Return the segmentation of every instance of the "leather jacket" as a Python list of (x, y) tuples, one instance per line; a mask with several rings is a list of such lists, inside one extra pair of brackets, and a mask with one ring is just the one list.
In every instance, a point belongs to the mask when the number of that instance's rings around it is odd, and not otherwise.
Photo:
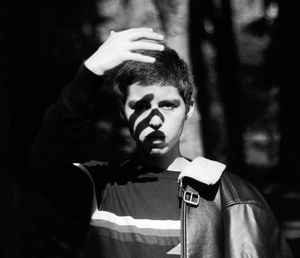
[[(286, 258), (293, 257), (288, 245), (281, 233), (277, 222), (268, 205), (260, 193), (251, 184), (246, 182), (237, 176), (225, 171), (216, 185), (204, 185), (192, 178), (183, 178), (180, 187), (180, 196), (182, 200), (182, 234), (181, 257), (214, 257), (237, 258), (245, 257), (274, 258)], [(201, 220), (201, 209), (208, 205), (212, 205), (218, 210), (219, 218), (215, 219), (215, 230), (209, 225), (205, 221)], [(209, 239), (204, 241), (208, 232), (210, 232)], [(203, 228), (210, 229), (203, 232)]]
[[(179, 255), (184, 258), (277, 258), (292, 258), (293, 256), (289, 247), (270, 208), (264, 198), (255, 187), (238, 176), (227, 171), (223, 172), (225, 166), (218, 167), (220, 163), (201, 158), (200, 165), (196, 163), (195, 169), (187, 170), (193, 172), (178, 179), (179, 187), (179, 199), (181, 199), (181, 244), (169, 251), (168, 254)], [(198, 175), (214, 174), (214, 170), (220, 170), (219, 178), (214, 181), (209, 182), (209, 179), (202, 180)]]

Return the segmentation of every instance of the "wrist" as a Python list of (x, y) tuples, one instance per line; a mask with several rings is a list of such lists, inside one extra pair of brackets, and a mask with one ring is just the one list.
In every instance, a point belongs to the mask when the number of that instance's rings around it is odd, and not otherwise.
[(65, 87), (67, 91), (73, 92), (77, 95), (88, 96), (86, 95), (94, 94), (94, 93), (99, 87), (99, 86), (103, 84), (105, 79), (104, 76), (99, 76), (86, 67), (83, 63), (79, 68), (72, 81)]
[(104, 69), (101, 68), (101, 66), (100, 68), (98, 64), (97, 67), (91, 59), (87, 59), (84, 63), (84, 66), (90, 71), (96, 75), (100, 76), (104, 75)]

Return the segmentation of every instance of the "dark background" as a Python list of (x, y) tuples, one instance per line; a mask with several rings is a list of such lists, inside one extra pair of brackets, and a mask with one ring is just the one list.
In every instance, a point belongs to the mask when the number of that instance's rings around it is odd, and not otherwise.
[[(298, 180), (300, 154), (299, 127), (299, 104), (297, 92), (297, 74), (290, 65), (295, 60), (294, 51), (295, 33), (291, 33), (292, 24), (290, 17), (292, 3), (284, 0), (200, 1), (155, 1), (111, 0), (17, 1), (0, 1), (0, 133), (0, 257), (46, 257), (34, 251), (57, 248), (51, 241), (37, 241), (40, 230), (37, 222), (36, 205), (44, 201), (27, 179), (26, 165), (29, 152), (40, 127), (44, 112), (57, 98), (62, 87), (71, 80), (82, 61), (95, 51), (111, 30), (117, 30), (135, 26), (150, 26), (165, 34), (171, 45), (186, 49), (186, 58), (192, 68), (195, 78), (197, 109), (202, 119), (196, 121), (199, 132), (190, 136), (200, 138), (201, 146), (190, 145), (186, 142), (188, 148), (209, 158), (224, 162), (236, 173), (252, 182), (262, 191), (272, 208), (296, 256), (300, 258), (300, 190)], [(125, 158), (133, 151), (134, 146), (118, 116), (110, 86), (105, 85), (99, 95), (98, 116), (94, 132), (82, 147), (82, 159), (103, 159), (117, 161)], [(47, 216), (51, 216), (51, 207), (43, 208)], [(171, 39), (182, 37), (176, 44)], [(58, 254), (50, 257), (63, 257)]]

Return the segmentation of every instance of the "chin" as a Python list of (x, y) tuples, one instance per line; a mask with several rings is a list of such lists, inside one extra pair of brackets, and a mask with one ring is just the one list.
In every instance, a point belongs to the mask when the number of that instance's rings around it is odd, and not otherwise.
[(165, 147), (161, 148), (151, 148), (150, 153), (151, 156), (160, 157), (161, 157), (167, 154), (169, 150), (169, 148), (168, 147)]

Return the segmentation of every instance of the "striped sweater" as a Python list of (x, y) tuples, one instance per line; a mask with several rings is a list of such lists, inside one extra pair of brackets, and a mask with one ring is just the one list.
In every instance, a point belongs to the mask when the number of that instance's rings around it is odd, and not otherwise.
[(157, 258), (164, 257), (179, 257), (167, 254), (169, 251), (179, 244), (180, 240), (180, 213), (178, 196), (177, 179), (179, 173), (174, 171), (155, 171), (149, 168), (138, 169), (131, 165), (127, 165), (119, 167), (110, 167), (95, 162), (86, 164), (85, 165), (93, 179), (97, 198), (97, 209), (92, 213), (87, 239), (86, 253), (88, 258), (99, 257), (129, 258), (140, 257), (153, 257)]

